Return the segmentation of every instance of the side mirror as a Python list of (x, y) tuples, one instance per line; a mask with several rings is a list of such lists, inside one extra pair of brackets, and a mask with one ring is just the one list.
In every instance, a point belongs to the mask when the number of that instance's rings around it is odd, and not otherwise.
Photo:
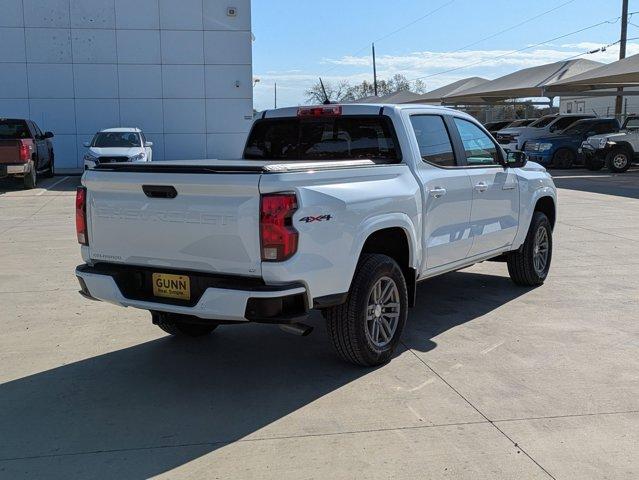
[(505, 167), (515, 168), (519, 168), (524, 167), (528, 160), (528, 155), (521, 151), (508, 151), (505, 162)]
[(83, 146), (87, 148), (90, 147), (90, 142), (83, 142)]
[(153, 142), (149, 141), (145, 142), (144, 146), (147, 147), (151, 147), (153, 146)]
[(45, 131), (43, 137), (46, 139), (55, 137), (54, 136), (54, 134), (50, 131)]

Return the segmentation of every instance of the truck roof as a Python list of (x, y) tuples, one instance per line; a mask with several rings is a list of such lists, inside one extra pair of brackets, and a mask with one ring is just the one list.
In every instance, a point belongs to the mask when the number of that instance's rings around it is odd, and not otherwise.
[(326, 107), (331, 106), (338, 106), (342, 108), (343, 115), (372, 115), (379, 114), (382, 109), (388, 109), (397, 112), (407, 109), (422, 109), (434, 112), (444, 113), (444, 112), (460, 114), (466, 116), (467, 114), (448, 107), (424, 104), (394, 104), (372, 103), (360, 103), (356, 104), (348, 103), (337, 103), (328, 105), (316, 105), (288, 107), (266, 110), (262, 112), (260, 118), (270, 118), (293, 117), (297, 116), (298, 110), (300, 108)]

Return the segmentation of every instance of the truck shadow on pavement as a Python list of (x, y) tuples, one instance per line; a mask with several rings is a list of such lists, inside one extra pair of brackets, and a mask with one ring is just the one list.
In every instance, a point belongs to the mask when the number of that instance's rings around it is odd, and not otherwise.
[[(208, 339), (184, 340), (166, 337), (62, 366), (0, 385), (0, 478), (102, 478), (141, 479), (166, 472), (246, 437), (261, 438), (268, 436), (261, 429), (373, 371), (344, 364), (333, 355), (320, 315), (313, 315), (311, 321), (317, 329), (309, 338), (293, 337), (272, 326), (256, 325), (222, 327)], [(466, 272), (457, 272), (420, 284), (418, 306), (410, 312), (404, 343), (410, 348), (426, 352), (436, 347), (434, 337), (449, 329), (481, 316), (528, 291), (515, 286), (505, 277)], [(300, 417), (289, 423), (289, 431), (276, 430), (276, 435), (295, 435), (306, 431)], [(207, 475), (215, 476), (215, 465), (213, 461)], [(403, 348), (397, 355), (407, 354)]]
[(8, 178), (0, 178), (0, 196), (9, 193), (19, 196), (29, 196), (38, 194), (44, 190), (47, 192), (75, 192), (76, 188), (80, 183), (80, 176), (69, 176), (61, 175), (51, 178), (43, 179), (39, 179), (35, 189), (29, 190), (24, 190), (22, 179)]

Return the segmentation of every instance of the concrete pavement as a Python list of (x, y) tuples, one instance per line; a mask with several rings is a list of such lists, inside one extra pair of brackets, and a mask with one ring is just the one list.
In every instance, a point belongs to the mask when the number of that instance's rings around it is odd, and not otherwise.
[(559, 173), (560, 207), (550, 279), (542, 288), (522, 289), (509, 282), (504, 264), (486, 263), (420, 284), (418, 306), (410, 312), (401, 350), (389, 365), (371, 370), (352, 367), (335, 359), (319, 315), (310, 319), (316, 328), (310, 337), (298, 338), (261, 324), (219, 328), (210, 338), (183, 341), (166, 336), (151, 324), (148, 313), (85, 300), (78, 295), (73, 269), (81, 260), (75, 238), (73, 200), (77, 177), (47, 179), (39, 190), (23, 191), (3, 180), (0, 186), (0, 478), (278, 478), (292, 478), (626, 479), (639, 477), (639, 289), (637, 285), (639, 233), (639, 170), (621, 176), (575, 170)]

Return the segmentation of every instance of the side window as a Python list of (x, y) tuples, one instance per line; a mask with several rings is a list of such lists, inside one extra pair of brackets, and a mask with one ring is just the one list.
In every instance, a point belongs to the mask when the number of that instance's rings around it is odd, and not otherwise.
[(603, 122), (605, 123), (600, 123), (596, 125), (594, 130), (598, 133), (596, 134), (602, 134), (614, 132), (618, 129), (614, 122)]
[(417, 141), (422, 159), (426, 162), (445, 167), (457, 166), (450, 138), (442, 117), (434, 115), (412, 115), (410, 118)]
[(35, 132), (38, 137), (42, 137), (43, 135), (42, 131), (39, 128), (35, 122), (32, 122), (33, 127)]
[(478, 126), (471, 122), (454, 116), (454, 121), (460, 134), (465, 152), (467, 164), (470, 166), (482, 165), (491, 166), (500, 164), (497, 149), (494, 143), (487, 134), (482, 131)]

